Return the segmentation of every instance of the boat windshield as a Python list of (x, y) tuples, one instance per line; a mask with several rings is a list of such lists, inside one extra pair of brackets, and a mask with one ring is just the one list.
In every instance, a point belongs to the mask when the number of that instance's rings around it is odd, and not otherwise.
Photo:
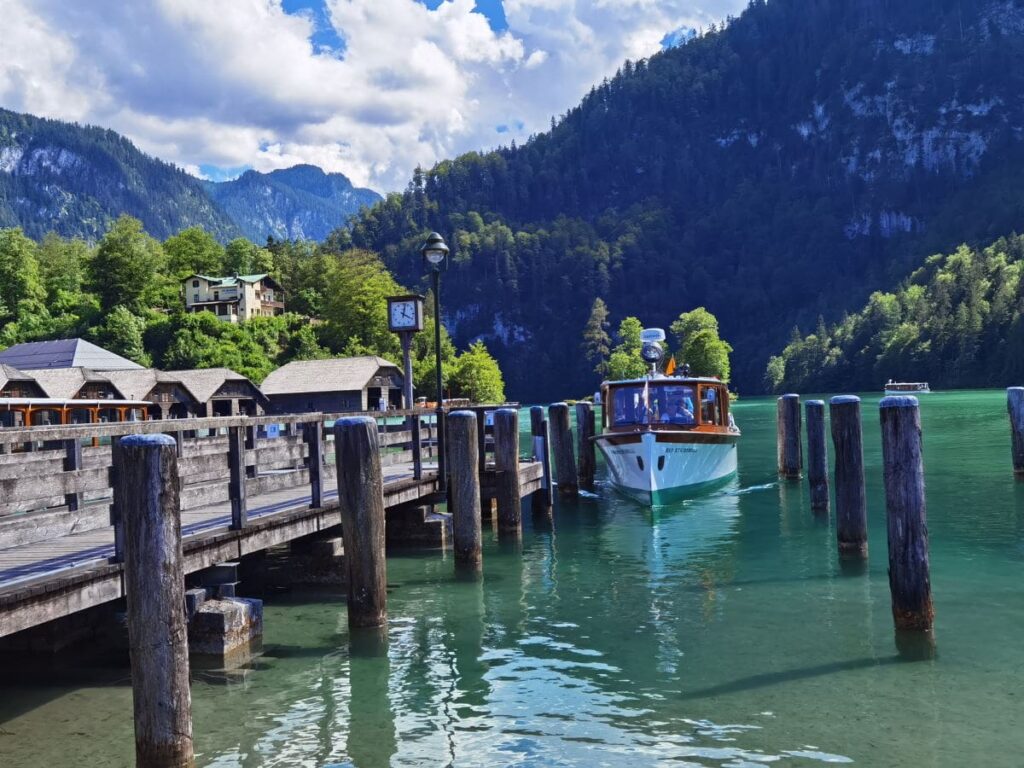
[(693, 385), (674, 384), (641, 384), (618, 387), (613, 390), (613, 426), (622, 426), (659, 423), (692, 426), (696, 423), (694, 413), (695, 391)]

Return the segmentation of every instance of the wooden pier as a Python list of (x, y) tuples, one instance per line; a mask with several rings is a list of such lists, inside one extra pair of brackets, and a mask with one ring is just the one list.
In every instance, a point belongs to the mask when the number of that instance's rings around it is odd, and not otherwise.
[[(125, 596), (124, 527), (112, 496), (118, 468), (118, 439), (133, 434), (168, 434), (176, 440), (184, 574), (192, 573), (341, 525), (333, 430), (336, 415), (316, 413), (290, 416), (230, 417), (0, 430), (0, 638)], [(385, 510), (389, 512), (445, 502), (438, 492), (434, 411), (371, 413), (377, 424)], [(500, 484), (488, 430), (481, 430), (479, 464), (482, 499), (497, 498)], [(523, 456), (518, 463), (518, 491), (521, 498), (549, 486), (544, 462)], [(482, 426), (485, 413), (499, 406), (476, 407)]]

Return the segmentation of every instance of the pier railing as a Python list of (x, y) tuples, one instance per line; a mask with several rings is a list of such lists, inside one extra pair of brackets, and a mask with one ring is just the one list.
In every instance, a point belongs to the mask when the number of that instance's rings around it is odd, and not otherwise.
[(231, 503), (231, 529), (247, 526), (249, 498), (282, 490), (308, 487), (310, 507), (320, 507), (337, 477), (332, 428), (335, 419), (355, 415), (371, 416), (376, 421), (382, 468), (408, 464), (413, 480), (431, 476), (422, 467), (436, 458), (436, 412), (420, 409), (386, 412), (223, 417), (98, 424), (0, 429), (0, 549), (114, 525), (117, 551), (120, 555), (119, 514), (112, 506), (120, 437), (135, 434), (168, 434), (176, 440), (181, 506), (183, 513), (216, 504)]

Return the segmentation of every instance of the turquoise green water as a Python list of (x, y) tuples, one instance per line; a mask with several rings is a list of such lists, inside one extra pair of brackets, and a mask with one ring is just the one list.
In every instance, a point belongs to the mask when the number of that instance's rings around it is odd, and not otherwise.
[[(830, 762), (878, 766), (1023, 765), (1024, 628), (1024, 487), (1012, 479), (1004, 392), (966, 392), (922, 397), (937, 649), (934, 661), (905, 662), (896, 655), (888, 595), (877, 398), (864, 399), (865, 441), (869, 497), (870, 557), (866, 574), (843, 573), (836, 557), (832, 524), (813, 519), (805, 483), (780, 485), (775, 478), (774, 400), (744, 399), (734, 409), (742, 430), (739, 477), (722, 492), (652, 513), (617, 497), (603, 484), (595, 497), (556, 506), (553, 522), (534, 522), (526, 513), (521, 545), (504, 545), (485, 530), (485, 575), (479, 583), (456, 580), (450, 555), (424, 554), (389, 558), (389, 626), (386, 656), (376, 647), (351, 649), (343, 600), (333, 595), (297, 595), (269, 600), (266, 610), (266, 653), (242, 681), (227, 684), (198, 678), (193, 686), (197, 762), (205, 766), (597, 766), (601, 765), (812, 766)], [(131, 696), (125, 668), (91, 666), (54, 685), (0, 685), (0, 763), (4, 766), (131, 765)]]

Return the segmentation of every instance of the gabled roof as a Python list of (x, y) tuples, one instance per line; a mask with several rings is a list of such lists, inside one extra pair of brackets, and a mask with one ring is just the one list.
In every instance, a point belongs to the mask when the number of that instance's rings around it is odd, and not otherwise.
[(248, 378), (228, 368), (211, 368), (207, 369), (192, 369), (163, 372), (164, 381), (177, 381), (199, 402), (207, 402), (226, 381), (242, 381), (250, 384), (254, 390), (259, 391)]
[(23, 371), (36, 380), (48, 398), (69, 399), (75, 398), (85, 384), (99, 382), (107, 384), (111, 384), (121, 399), (134, 399), (125, 397), (123, 392), (108, 378), (104, 374), (85, 368), (51, 368)]
[(233, 287), (242, 282), (252, 284), (262, 281), (265, 281), (276, 286), (278, 284), (266, 273), (245, 275), (217, 276), (213, 276), (196, 273), (185, 278), (183, 278), (183, 282), (196, 278), (199, 278), (207, 281), (214, 287)]
[(22, 370), (58, 369), (78, 367), (83, 367), (101, 371), (106, 370), (142, 370), (142, 366), (82, 339), (76, 338), (18, 344), (0, 352), (0, 363), (9, 365)]
[(136, 371), (109, 371), (104, 373), (105, 377), (110, 380), (126, 399), (135, 400), (141, 400), (146, 398), (158, 383), (165, 382), (178, 383), (176, 378), (156, 369), (145, 369)]
[(377, 356), (361, 356), (355, 357), (291, 362), (274, 371), (266, 378), (261, 386), (262, 392), (267, 396), (283, 394), (347, 391), (359, 391), (366, 387), (381, 368), (392, 368), (401, 375), (401, 370), (397, 365)]
[(9, 365), (4, 364), (0, 364), (0, 388), (4, 387), (8, 382), (15, 381), (35, 381), (31, 376), (20, 370)]

